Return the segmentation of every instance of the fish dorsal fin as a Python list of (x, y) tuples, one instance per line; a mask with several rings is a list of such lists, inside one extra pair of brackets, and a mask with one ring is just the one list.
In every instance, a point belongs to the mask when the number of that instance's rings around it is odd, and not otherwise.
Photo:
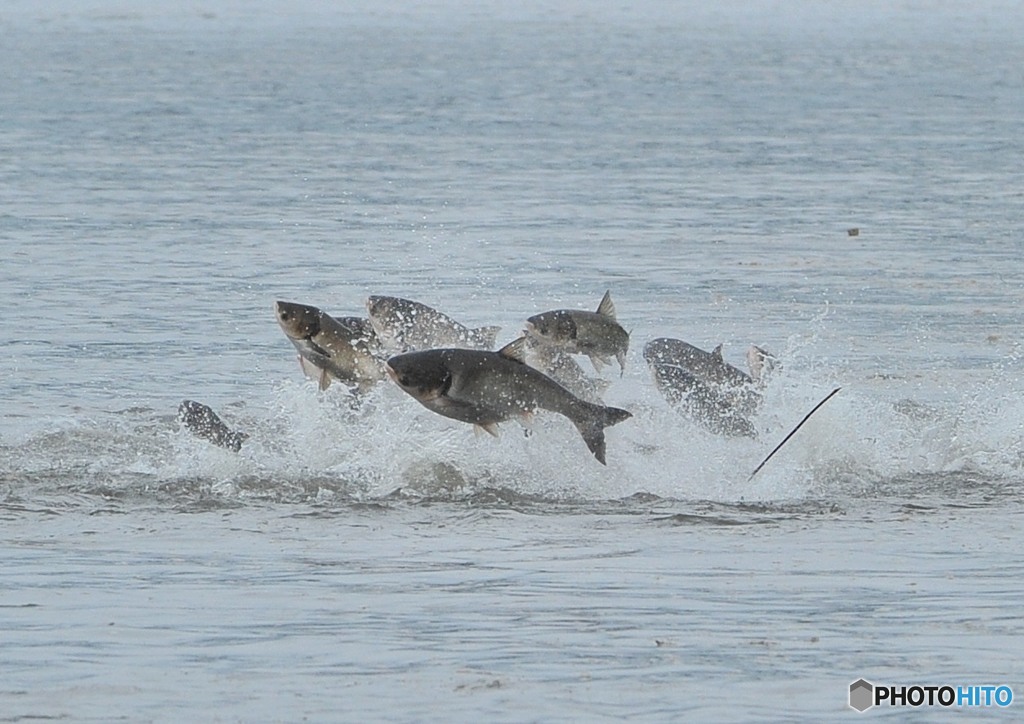
[(601, 315), (606, 316), (612, 319), (616, 319), (616, 311), (615, 306), (610, 295), (610, 290), (608, 290), (603, 297), (597, 309), (597, 313)]
[(526, 337), (519, 337), (501, 348), (497, 353), (506, 358), (524, 364), (526, 359)]
[(724, 344), (720, 344), (716, 346), (712, 352), (712, 354), (719, 362), (724, 362), (723, 349)]

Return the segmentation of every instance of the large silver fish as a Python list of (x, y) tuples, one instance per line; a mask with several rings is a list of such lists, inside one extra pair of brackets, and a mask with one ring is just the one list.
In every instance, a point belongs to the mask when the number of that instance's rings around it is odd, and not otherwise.
[(595, 312), (566, 309), (553, 310), (529, 317), (525, 327), (526, 335), (537, 341), (554, 346), (567, 353), (588, 355), (597, 372), (615, 356), (620, 366), (620, 375), (624, 370), (630, 335), (616, 320), (615, 307), (608, 290)]
[[(647, 344), (643, 352), (657, 387), (670, 403), (676, 405), (692, 418), (716, 434), (756, 437), (756, 429), (749, 418), (757, 411), (761, 401), (761, 395), (754, 377), (725, 362), (721, 345), (708, 352), (680, 340), (669, 338), (657, 338)], [(760, 378), (762, 370), (771, 365), (771, 356), (760, 348), (752, 347), (748, 354), (748, 362)]]
[(276, 301), (275, 312), (280, 327), (298, 351), (304, 372), (319, 383), (320, 389), (326, 389), (334, 379), (363, 393), (385, 377), (384, 365), (376, 356), (379, 352), (379, 343), (372, 327), (367, 320), (356, 317), (335, 318), (314, 306), (282, 301)]
[(598, 461), (605, 465), (605, 428), (632, 417), (628, 411), (587, 402), (577, 397), (549, 377), (524, 363), (525, 339), (519, 338), (497, 352), (447, 348), (408, 353), (391, 357), (387, 363), (391, 376), (402, 389), (430, 410), (447, 417), (477, 425), (493, 435), (497, 434), (496, 424), (515, 417), (529, 418), (538, 407), (567, 417), (576, 426), (587, 445)]
[(178, 421), (195, 436), (208, 441), (216, 445), (238, 452), (242, 444), (249, 436), (243, 432), (232, 431), (211, 408), (206, 405), (190, 400), (185, 400), (180, 403), (178, 410)]
[(370, 322), (384, 347), (390, 352), (405, 352), (444, 347), (455, 347), (482, 350), (492, 350), (500, 327), (468, 328), (444, 314), (422, 303), (396, 297), (374, 295), (368, 298), (367, 307)]

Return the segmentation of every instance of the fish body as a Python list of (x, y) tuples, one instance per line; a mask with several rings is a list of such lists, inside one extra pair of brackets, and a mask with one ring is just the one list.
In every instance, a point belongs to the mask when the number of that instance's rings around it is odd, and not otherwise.
[(395, 297), (374, 295), (368, 298), (367, 307), (370, 322), (384, 347), (389, 351), (398, 353), (445, 347), (454, 347), (481, 350), (492, 350), (500, 327), (469, 328), (437, 310), (419, 302)]
[(243, 432), (232, 431), (211, 408), (206, 405), (190, 400), (185, 400), (180, 403), (178, 410), (178, 421), (195, 436), (235, 452), (239, 451), (242, 444), (249, 436)]
[(525, 329), (527, 336), (539, 343), (556, 347), (565, 353), (587, 355), (598, 372), (615, 357), (620, 365), (620, 373), (624, 371), (629, 342), (629, 333), (616, 321), (616, 312), (609, 291), (604, 296), (596, 312), (566, 309), (553, 310), (532, 316), (527, 321)]
[(385, 377), (385, 369), (377, 356), (380, 352), (380, 346), (373, 329), (368, 320), (357, 317), (335, 318), (315, 306), (279, 301), (275, 305), (275, 313), (281, 329), (299, 352), (301, 365), (308, 376), (318, 381), (320, 389), (326, 389), (334, 379), (363, 393)]
[(578, 397), (592, 403), (603, 404), (603, 395), (609, 384), (605, 379), (589, 377), (571, 355), (554, 346), (537, 342), (527, 336), (526, 355), (526, 362), (553, 379)]
[(628, 411), (587, 402), (579, 398), (548, 376), (524, 363), (525, 340), (521, 337), (497, 352), (451, 348), (434, 349), (393, 356), (387, 363), (391, 376), (401, 388), (430, 410), (447, 417), (476, 425), (495, 435), (498, 423), (517, 417), (528, 418), (536, 409), (545, 409), (567, 417), (577, 428), (597, 460), (605, 465), (605, 428), (632, 417)]
[(761, 401), (761, 396), (753, 377), (724, 361), (721, 344), (711, 353), (677, 339), (657, 338), (646, 345), (643, 352), (657, 387), (669, 402), (677, 406), (712, 432), (726, 435), (756, 437), (756, 430), (749, 418), (757, 411)]

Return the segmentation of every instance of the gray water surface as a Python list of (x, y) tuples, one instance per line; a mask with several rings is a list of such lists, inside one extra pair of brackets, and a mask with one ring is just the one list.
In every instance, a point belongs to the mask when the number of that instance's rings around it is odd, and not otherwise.
[[(816, 720), (848, 715), (848, 684), (1008, 685), (1024, 696), (1020, 522), (1024, 464), (1021, 356), (1024, 202), (1024, 15), (1017, 3), (733, 3), (504, 5), (496, 3), (225, 3), (199, 7), (160, 2), (137, 8), (101, 1), (8, 4), (0, 13), (0, 302), (0, 552), (0, 721), (367, 721)], [(323, 393), (303, 377), (271, 310), (276, 298), (313, 304), (339, 316), (361, 314), (370, 293), (417, 298), (472, 326), (501, 324), (500, 344), (517, 337), (527, 316), (558, 307), (593, 309), (608, 289), (632, 341), (624, 376), (606, 370), (607, 402), (634, 414), (608, 432), (608, 467), (598, 464), (563, 417), (539, 415), (529, 436), (510, 422), (497, 440), (429, 412), (388, 383), (356, 406), (335, 386)], [(640, 351), (655, 336), (677, 337), (741, 363), (748, 344), (764, 345), (780, 359), (750, 439), (717, 438), (671, 408), (654, 388)], [(201, 400), (250, 437), (238, 455), (189, 436), (174, 419), (179, 400)], [(756, 477), (750, 471), (833, 388), (842, 388)], [(1014, 719), (1018, 703), (983, 714)]]

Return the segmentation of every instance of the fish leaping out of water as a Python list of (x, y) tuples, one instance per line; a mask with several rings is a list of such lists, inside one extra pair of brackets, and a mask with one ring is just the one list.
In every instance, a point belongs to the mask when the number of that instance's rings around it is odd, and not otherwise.
[(528, 418), (538, 409), (548, 410), (567, 417), (576, 427), (596, 459), (605, 465), (605, 428), (632, 417), (628, 411), (587, 402), (579, 398), (552, 379), (524, 362), (525, 340), (520, 338), (496, 352), (448, 348), (435, 349), (394, 356), (387, 361), (390, 375), (401, 388), (425, 407), (441, 415), (478, 426), (493, 435), (497, 435), (497, 424), (515, 417)]
[(756, 437), (757, 431), (750, 419), (756, 413), (761, 401), (760, 387), (773, 363), (773, 358), (761, 348), (753, 347), (747, 352), (751, 375), (727, 363), (724, 359), (721, 344), (710, 353), (678, 339), (658, 338), (647, 343), (643, 353), (657, 387), (667, 400), (713, 433), (726, 435)]

